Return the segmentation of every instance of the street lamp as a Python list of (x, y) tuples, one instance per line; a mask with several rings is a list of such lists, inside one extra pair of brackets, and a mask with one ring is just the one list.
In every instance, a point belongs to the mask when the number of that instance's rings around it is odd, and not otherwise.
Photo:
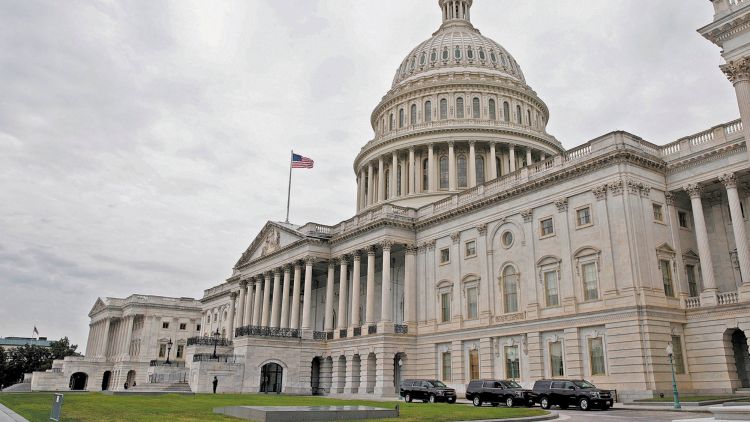
[(221, 334), (217, 328), (216, 332), (212, 333), (214, 345), (214, 349), (212, 357), (213, 359), (217, 359), (217, 356), (216, 351), (217, 347)]
[(168, 352), (167, 359), (165, 363), (168, 364), (170, 364), (170, 356), (171, 350), (173, 343), (171, 339), (172, 338), (170, 338), (167, 344)]
[(673, 357), (673, 347), (671, 341), (666, 348), (666, 353), (668, 354), (669, 358), (672, 376), (673, 391), (674, 403), (674, 409), (681, 409), (681, 405), (679, 400), (679, 396), (676, 382), (674, 366)]

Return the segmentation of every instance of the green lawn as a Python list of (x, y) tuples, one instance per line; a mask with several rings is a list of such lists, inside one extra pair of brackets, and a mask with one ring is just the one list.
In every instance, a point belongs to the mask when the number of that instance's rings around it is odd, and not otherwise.
[[(157, 396), (111, 396), (98, 393), (71, 393), (65, 395), (62, 414), (65, 422), (120, 421), (176, 421), (239, 420), (211, 413), (214, 407), (240, 405), (363, 405), (392, 408), (398, 403), (402, 406), (399, 422), (472, 420), (485, 419), (495, 419), (542, 415), (548, 413), (538, 408), (530, 409), (522, 408), (488, 407), (476, 408), (470, 405), (460, 404), (436, 404), (341, 400), (318, 397), (274, 395), (208, 395), (204, 394), (192, 396), (171, 395)], [(48, 421), (53, 394), (49, 393), (20, 393), (14, 394), (2, 393), (0, 397), (0, 402), (33, 422), (40, 421)]]
[[(679, 398), (681, 402), (696, 402), (718, 400), (726, 400), (731, 399), (739, 401), (749, 400), (747, 399), (749, 398), (742, 396), (681, 396)], [(644, 399), (636, 400), (636, 402), (673, 402), (673, 396), (669, 395), (670, 396), (664, 395), (666, 396), (662, 398), (658, 398)]]

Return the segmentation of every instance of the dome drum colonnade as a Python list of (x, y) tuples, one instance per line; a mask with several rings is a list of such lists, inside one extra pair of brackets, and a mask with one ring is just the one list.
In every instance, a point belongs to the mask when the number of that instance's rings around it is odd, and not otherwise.
[(470, 188), (513, 172), (522, 167), (546, 159), (563, 151), (560, 143), (544, 131), (549, 115), (546, 105), (526, 83), (520, 68), (513, 57), (499, 44), (481, 35), (469, 21), (472, 1), (465, 0), (455, 1), (439, 0), (443, 15), (443, 25), (430, 39), (422, 43), (404, 59), (395, 76), (392, 88), (373, 112), (372, 122), (376, 137), (366, 145), (355, 160), (354, 168), (357, 179), (357, 212), (376, 204), (420, 195), (447, 194)]

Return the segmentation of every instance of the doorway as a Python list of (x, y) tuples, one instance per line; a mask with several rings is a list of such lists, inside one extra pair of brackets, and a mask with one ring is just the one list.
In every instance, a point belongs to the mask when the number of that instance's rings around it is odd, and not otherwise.
[(738, 329), (733, 331), (731, 339), (737, 374), (741, 384), (742, 388), (750, 388), (750, 372), (748, 366), (750, 366), (750, 356), (748, 353), (748, 347), (747, 338), (744, 331)]
[(265, 393), (281, 393), (283, 376), (283, 368), (279, 365), (275, 363), (268, 363), (262, 367), (261, 376), (260, 392)]

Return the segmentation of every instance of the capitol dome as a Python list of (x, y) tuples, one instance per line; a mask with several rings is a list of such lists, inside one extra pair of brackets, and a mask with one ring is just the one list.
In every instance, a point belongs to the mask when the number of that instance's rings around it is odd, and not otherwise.
[(354, 162), (354, 170), (357, 177), (357, 212), (374, 209), (386, 203), (407, 207), (417, 208), (433, 203), (438, 206), (456, 193), (472, 189), (480, 189), (487, 183), (498, 183), (529, 166), (547, 166), (563, 149), (559, 141), (545, 131), (550, 116), (547, 106), (527, 84), (523, 72), (514, 58), (500, 45), (482, 34), (471, 23), (472, 0), (438, 0), (443, 22), (432, 37), (421, 43), (405, 57), (398, 68), (391, 87), (372, 112), (371, 123), (375, 136), (364, 145)]

